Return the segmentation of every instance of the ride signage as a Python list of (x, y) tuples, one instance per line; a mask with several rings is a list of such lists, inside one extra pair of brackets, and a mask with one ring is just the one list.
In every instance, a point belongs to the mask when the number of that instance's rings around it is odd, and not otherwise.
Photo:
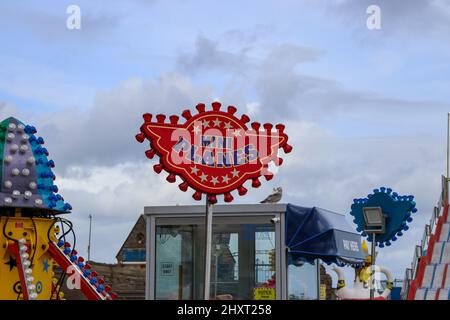
[(273, 131), (273, 125), (269, 123), (264, 124), (261, 130), (261, 124), (256, 122), (251, 123), (251, 129), (246, 125), (250, 120), (247, 115), (243, 115), (239, 118), (235, 117), (236, 107), (228, 106), (227, 111), (222, 111), (220, 102), (212, 102), (212, 110), (207, 111), (204, 104), (199, 104), (195, 107), (199, 113), (193, 116), (189, 110), (183, 111), (182, 115), (187, 121), (183, 124), (178, 124), (179, 117), (175, 115), (169, 116), (169, 122), (166, 122), (166, 116), (161, 114), (156, 115), (156, 122), (151, 114), (143, 114), (144, 124), (140, 127), (141, 132), (135, 136), (137, 141), (142, 143), (147, 138), (150, 142), (150, 149), (146, 151), (146, 155), (150, 160), (157, 154), (161, 160), (154, 167), (155, 172), (159, 173), (164, 170), (168, 172), (167, 181), (174, 183), (178, 174), (182, 181), (178, 188), (186, 192), (189, 186), (196, 191), (193, 195), (194, 200), (201, 200), (203, 193), (207, 195), (210, 203), (217, 203), (216, 195), (223, 194), (225, 202), (231, 202), (233, 198), (231, 191), (238, 189), (239, 196), (245, 195), (247, 191), (243, 184), (248, 180), (252, 180), (252, 186), (256, 188), (261, 185), (259, 177), (263, 176), (268, 180), (272, 179), (273, 173), (268, 170), (271, 162), (278, 166), (282, 164), (282, 158), (278, 158), (278, 152), (281, 147), (287, 154), (293, 149), (287, 142), (289, 137), (284, 133), (284, 125), (278, 123)]

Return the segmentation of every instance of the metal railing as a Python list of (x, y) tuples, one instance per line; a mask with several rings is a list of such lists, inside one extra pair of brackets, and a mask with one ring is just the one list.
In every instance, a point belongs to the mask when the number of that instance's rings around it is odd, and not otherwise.
[(407, 296), (408, 291), (409, 293), (410, 285), (410, 279), (414, 278), (413, 277), (412, 275), (413, 273), (411, 268), (407, 268), (405, 271), (405, 274), (401, 292), (401, 298), (402, 300), (406, 300)]
[(413, 259), (411, 264), (411, 268), (407, 268), (405, 271), (405, 280), (403, 284), (401, 296), (402, 296), (402, 299), (406, 299), (410, 288), (410, 281), (416, 278), (419, 265), (420, 258), (426, 255), (427, 253), (430, 236), (435, 233), (440, 216), (442, 216), (443, 212), (443, 208), (445, 203), (448, 196), (448, 181), (449, 181), (446, 177), (442, 176), (442, 182), (441, 193), (438, 202), (438, 206), (434, 208), (430, 219), (430, 223), (425, 226), (423, 235), (421, 240), (421, 244), (416, 246), (414, 252)]
[(416, 245), (414, 252), (413, 259), (412, 261), (410, 271), (411, 269), (411, 279), (415, 279), (417, 272), (419, 262), (419, 258), (424, 255), (423, 249), (422, 249), (423, 247), (419, 245)]

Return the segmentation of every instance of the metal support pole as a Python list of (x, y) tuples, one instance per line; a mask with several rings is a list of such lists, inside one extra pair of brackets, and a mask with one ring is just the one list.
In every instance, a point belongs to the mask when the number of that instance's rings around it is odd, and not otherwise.
[(208, 199), (208, 195), (206, 195), (206, 204), (205, 227), (205, 232), (204, 265), (204, 300), (209, 300), (210, 294), (210, 285), (211, 263), (211, 257), (212, 235), (212, 228), (213, 208), (213, 204), (210, 203)]
[(90, 259), (91, 243), (91, 237), (92, 221), (92, 216), (90, 213), (89, 218), (89, 232), (88, 247), (87, 252), (88, 250), (88, 260), (87, 258), (88, 262), (92, 261)]
[(447, 160), (446, 158), (447, 164), (446, 172), (445, 187), (446, 192), (445, 196), (445, 200), (448, 204), (449, 200), (448, 184), (450, 177), (449, 178), (450, 172), (450, 127), (450, 113), (448, 113), (447, 130)]
[(376, 237), (375, 233), (372, 233), (371, 255), (371, 279), (370, 296), (370, 300), (372, 300), (374, 299), (375, 289), (375, 260), (376, 254), (375, 250), (376, 246)]
[(447, 163), (446, 174), (447, 180), (449, 177), (449, 170), (450, 163), (449, 165), (450, 151), (450, 143), (449, 139), (450, 131), (450, 113), (448, 113), (447, 130)]

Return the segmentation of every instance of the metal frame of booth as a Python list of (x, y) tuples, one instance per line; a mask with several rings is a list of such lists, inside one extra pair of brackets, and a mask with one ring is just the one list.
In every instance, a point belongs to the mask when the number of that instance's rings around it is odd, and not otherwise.
[[(275, 275), (277, 280), (275, 289), (276, 299), (280, 299), (284, 300), (288, 298), (287, 251), (285, 245), (285, 220), (286, 204), (240, 204), (238, 205), (214, 205), (214, 213), (213, 224), (218, 225), (245, 217), (249, 221), (255, 221), (258, 219), (263, 219), (274, 224), (275, 234)], [(149, 206), (144, 208), (144, 215), (146, 219), (146, 232), (148, 236), (146, 238), (146, 299), (152, 300), (155, 299), (156, 259), (156, 229), (158, 225), (177, 224), (183, 223), (196, 224), (200, 225), (204, 224), (205, 206), (199, 205), (193, 205), (181, 206)], [(319, 274), (319, 269), (317, 267), (318, 285), (320, 285)]]

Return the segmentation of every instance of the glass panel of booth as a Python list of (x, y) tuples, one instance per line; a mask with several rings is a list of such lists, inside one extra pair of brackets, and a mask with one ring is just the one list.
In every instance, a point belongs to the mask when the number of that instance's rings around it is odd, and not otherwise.
[[(319, 294), (319, 282), (318, 265), (291, 261), (287, 258), (284, 243), (284, 217), (280, 216), (281, 222), (273, 223), (274, 215), (254, 215), (248, 216), (235, 214), (227, 216), (215, 216), (213, 220), (213, 231), (211, 257), (210, 299), (231, 299), (235, 300), (246, 299), (254, 300), (287, 299), (317, 299)], [(150, 296), (156, 299), (202, 299), (204, 269), (204, 217), (197, 215), (188, 216), (157, 216), (152, 218), (153, 229), (149, 230), (154, 236), (149, 238), (152, 244), (148, 250), (151, 264), (149, 276)]]
[(314, 264), (306, 262), (302, 263), (289, 263), (288, 268), (288, 300), (314, 300), (318, 298), (319, 293), (318, 280), (317, 282), (318, 276), (317, 274), (318, 272), (317, 259)]
[[(271, 216), (252, 216), (251, 219), (246, 217), (218, 218), (213, 219), (213, 228), (210, 289), (212, 299), (276, 299), (276, 267), (275, 254), (278, 243), (275, 230), (275, 224), (270, 222)], [(203, 290), (204, 223), (202, 218), (180, 218), (172, 219), (168, 217), (156, 220), (155, 245), (155, 280), (154, 295), (155, 299), (201, 299)]]

